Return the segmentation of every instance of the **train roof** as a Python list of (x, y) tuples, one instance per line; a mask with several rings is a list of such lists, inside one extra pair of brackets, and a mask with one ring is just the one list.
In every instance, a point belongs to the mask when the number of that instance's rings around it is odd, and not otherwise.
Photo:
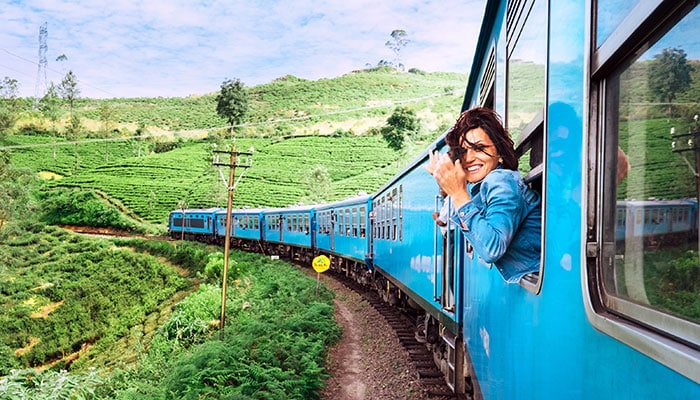
[(309, 212), (315, 208), (315, 205), (297, 205), (281, 208), (272, 208), (264, 209), (261, 211), (265, 214), (293, 213), (296, 212)]
[(187, 214), (200, 213), (213, 213), (223, 209), (222, 208), (216, 207), (211, 207), (213, 208), (192, 209), (176, 209), (171, 211), (171, 213), (178, 213), (178, 212), (182, 213), (183, 211)]
[(681, 206), (694, 205), (698, 203), (696, 199), (687, 198), (685, 199), (661, 200), (655, 200), (651, 199), (645, 200), (625, 200), (617, 201), (617, 205), (628, 205), (636, 207), (668, 206)]
[(370, 194), (363, 193), (363, 194), (354, 195), (344, 199), (329, 203), (321, 204), (317, 205), (316, 208), (318, 210), (325, 210), (340, 207), (344, 207), (349, 205), (353, 205), (366, 204), (371, 198)]
[[(233, 214), (258, 214), (264, 211), (264, 209), (262, 208), (239, 208), (235, 209), (232, 209), (231, 212)], [(224, 208), (222, 211), (224, 214), (228, 210)]]

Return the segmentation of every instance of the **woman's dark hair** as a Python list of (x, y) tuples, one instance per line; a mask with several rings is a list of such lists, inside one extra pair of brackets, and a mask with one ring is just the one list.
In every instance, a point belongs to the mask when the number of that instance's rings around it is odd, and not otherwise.
[(507, 169), (513, 170), (517, 170), (518, 166), (518, 159), (515, 153), (514, 147), (514, 143), (506, 129), (505, 129), (499, 116), (495, 111), (489, 108), (481, 107), (477, 107), (463, 112), (459, 117), (455, 124), (446, 136), (446, 142), (450, 148), (454, 159), (463, 158), (465, 154), (464, 150), (465, 144), (469, 147), (475, 148), (479, 148), (479, 146), (466, 140), (466, 133), (471, 130), (477, 128), (482, 128), (487, 134), (493, 143), (499, 156), (503, 159), (502, 166)]

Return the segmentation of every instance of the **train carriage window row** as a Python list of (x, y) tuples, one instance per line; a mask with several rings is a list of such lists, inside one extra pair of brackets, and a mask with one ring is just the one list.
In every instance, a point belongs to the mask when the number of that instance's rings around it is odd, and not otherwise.
[(273, 231), (279, 231), (280, 229), (280, 216), (278, 215), (269, 215), (266, 220), (268, 230)]
[(182, 217), (172, 217), (172, 224), (175, 226), (185, 226), (191, 228), (207, 229), (211, 223), (211, 217), (197, 214), (186, 214), (184, 220), (184, 225)]
[(235, 217), (235, 224), (239, 226), (242, 229), (259, 229), (259, 216), (243, 215), (245, 216), (239, 216)]
[(286, 216), (286, 230), (292, 232), (310, 233), (309, 215), (304, 213), (297, 213), (295, 214), (291, 214)]
[(317, 213), (318, 234), (331, 234), (356, 238), (359, 237), (366, 237), (366, 206), (357, 207), (357, 206), (346, 207), (335, 210), (324, 210)]
[(397, 241), (403, 241), (403, 185), (398, 185), (380, 197), (374, 200), (373, 205), (373, 214), (374, 218), (373, 231), (373, 238)]

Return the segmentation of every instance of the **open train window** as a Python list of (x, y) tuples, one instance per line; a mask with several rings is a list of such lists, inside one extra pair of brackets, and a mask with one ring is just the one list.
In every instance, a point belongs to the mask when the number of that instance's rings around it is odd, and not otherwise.
[[(548, 38), (547, 34), (548, 18), (547, 0), (522, 0), (508, 2), (506, 31), (507, 39), (507, 82), (505, 124), (516, 145), (516, 153), (519, 158), (519, 169), (526, 183), (542, 194), (542, 184), (544, 148), (544, 130), (546, 95), (546, 69)], [(534, 293), (539, 293), (541, 286), (541, 267), (538, 274), (528, 274), (520, 281), (522, 286)]]
[[(591, 187), (590, 203), (596, 205), (588, 214), (589, 287), (594, 311), (590, 319), (598, 328), (697, 381), (700, 377), (697, 366), (700, 349), (700, 262), (698, 250), (698, 195), (700, 191), (700, 123), (697, 116), (700, 112), (700, 11), (695, 2), (661, 1), (640, 3), (631, 8), (619, 1), (597, 3), (597, 33), (606, 35), (594, 51), (591, 73), (591, 126), (593, 138), (590, 157), (598, 171), (590, 177)], [(600, 28), (609, 15), (617, 15), (620, 22)], [(682, 221), (671, 216), (688, 212), (689, 218)]]

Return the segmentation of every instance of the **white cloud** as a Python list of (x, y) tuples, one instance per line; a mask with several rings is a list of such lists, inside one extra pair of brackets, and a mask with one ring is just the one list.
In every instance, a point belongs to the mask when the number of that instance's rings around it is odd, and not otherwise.
[[(458, 1), (420, 0), (392, 1), (362, 0), (290, 1), (184, 1), (147, 1), (113, 0), (102, 2), (87, 0), (21, 0), (0, 8), (0, 20), (5, 21), (0, 28), (0, 76), (9, 76), (20, 81), (23, 96), (33, 95), (37, 75), (39, 26), (44, 22), (48, 24), (47, 78), (58, 83), (68, 69), (74, 70), (84, 97), (184, 96), (216, 91), (225, 78), (238, 78), (248, 86), (264, 83), (287, 74), (309, 79), (335, 77), (394, 56), (384, 44), (393, 29), (405, 29), (411, 42), (401, 51), (404, 65), (431, 71), (468, 72), (483, 12), (483, 0)], [(59, 63), (54, 59), (64, 53), (69, 61)]]

